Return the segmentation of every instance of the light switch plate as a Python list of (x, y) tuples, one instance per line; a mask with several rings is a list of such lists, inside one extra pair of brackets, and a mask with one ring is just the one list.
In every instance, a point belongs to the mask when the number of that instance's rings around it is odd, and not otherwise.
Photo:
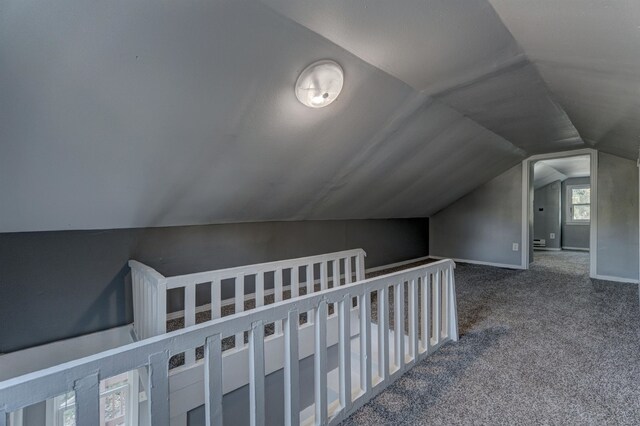
[(550, 239), (555, 239), (555, 233), (550, 233)]
[(513, 243), (512, 246), (512, 250), (514, 251), (518, 251), (519, 249), (519, 244), (517, 243)]

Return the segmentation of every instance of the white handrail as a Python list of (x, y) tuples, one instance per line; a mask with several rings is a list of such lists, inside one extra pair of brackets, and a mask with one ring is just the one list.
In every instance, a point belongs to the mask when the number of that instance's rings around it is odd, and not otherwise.
[[(169, 392), (168, 361), (171, 356), (205, 344), (205, 379), (207, 424), (222, 425), (222, 387), (223, 357), (220, 348), (222, 338), (250, 331), (250, 409), (252, 425), (263, 424), (265, 399), (264, 378), (264, 324), (284, 320), (286, 357), (285, 362), (285, 424), (297, 426), (300, 422), (300, 412), (297, 346), (297, 323), (300, 312), (313, 311), (316, 317), (314, 363), (315, 403), (314, 423), (337, 424), (395, 380), (405, 371), (447, 341), (458, 339), (454, 272), (455, 264), (449, 259), (283, 301), (144, 340), (50, 368), (0, 382), (0, 426), (5, 426), (8, 413), (70, 391), (76, 391), (77, 425), (93, 425), (97, 417), (99, 380), (139, 368), (148, 368), (147, 390), (149, 419), (154, 426), (169, 425)], [(379, 305), (385, 308), (389, 289), (394, 287), (394, 297), (399, 300), (406, 282), (410, 291), (409, 320), (413, 323), (407, 340), (415, 345), (408, 355), (400, 357), (398, 366), (392, 370), (385, 355), (380, 369), (373, 369), (371, 358), (373, 348), (371, 308), (371, 293), (377, 293)], [(326, 326), (322, 326), (330, 303), (337, 303), (340, 322), (340, 395), (338, 403), (329, 404), (327, 400)], [(359, 298), (360, 330), (360, 349), (358, 357), (361, 368), (360, 390), (354, 394), (350, 381), (352, 353), (349, 330), (350, 311), (353, 296)], [(386, 334), (382, 353), (388, 353), (390, 335)], [(404, 317), (396, 324), (394, 332), (398, 335), (404, 322)], [(415, 326), (422, 320), (422, 332)], [(404, 310), (404, 303), (399, 303), (400, 311)], [(378, 381), (372, 380), (375, 373)]]
[[(184, 294), (184, 328), (196, 324), (196, 285), (209, 283), (211, 290), (211, 319), (222, 317), (223, 301), (221, 291), (221, 283), (225, 280), (234, 280), (235, 313), (245, 311), (245, 278), (255, 276), (255, 290), (253, 294), (256, 308), (265, 304), (265, 274), (274, 273), (273, 293), (275, 302), (284, 300), (284, 271), (290, 270), (290, 285), (286, 286), (291, 292), (291, 298), (298, 296), (302, 284), (308, 293), (314, 292), (316, 281), (320, 284), (321, 291), (327, 289), (329, 285), (328, 266), (332, 267), (331, 283), (333, 287), (342, 285), (341, 278), (345, 284), (364, 279), (364, 263), (365, 251), (361, 249), (354, 249), (344, 251), (305, 257), (182, 275), (170, 277), (166, 277), (150, 267), (134, 260), (129, 261), (132, 272), (134, 323), (134, 332), (137, 339), (145, 339), (166, 332), (167, 314), (167, 290), (183, 288)], [(190, 351), (185, 354), (185, 366), (195, 365), (195, 351)], [(244, 333), (238, 333), (235, 339), (236, 347), (244, 346)], [(314, 274), (314, 265), (320, 265), (320, 277), (317, 281)], [(279, 320), (275, 325), (277, 334), (282, 333), (282, 324)], [(304, 268), (305, 281), (301, 281), (299, 271), (300, 267)]]

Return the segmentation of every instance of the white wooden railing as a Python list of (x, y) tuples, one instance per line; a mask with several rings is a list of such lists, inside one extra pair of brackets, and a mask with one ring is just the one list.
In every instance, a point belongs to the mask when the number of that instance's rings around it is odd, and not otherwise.
[[(167, 314), (167, 291), (180, 288), (184, 293), (184, 327), (188, 327), (196, 324), (196, 314), (198, 310), (211, 310), (211, 320), (222, 317), (222, 308), (225, 304), (234, 303), (234, 313), (244, 312), (246, 298), (255, 299), (256, 308), (264, 305), (266, 296), (273, 294), (275, 302), (283, 300), (286, 290), (290, 291), (290, 298), (299, 297), (301, 287), (308, 294), (316, 291), (316, 282), (322, 290), (343, 284), (347, 284), (364, 279), (364, 260), (366, 253), (361, 249), (350, 250), (320, 255), (189, 274), (170, 277), (166, 277), (150, 267), (134, 260), (128, 261), (132, 271), (134, 330), (137, 339), (146, 339), (166, 332)], [(200, 284), (210, 284), (211, 298), (210, 305), (196, 306), (196, 286)], [(221, 291), (223, 281), (233, 281), (234, 296), (223, 299)], [(253, 276), (255, 280), (255, 292), (251, 294), (245, 293), (245, 279)], [(185, 365), (189, 366), (195, 364), (195, 351), (188, 351), (185, 355)], [(273, 273), (273, 289), (265, 289), (265, 277)], [(235, 337), (236, 348), (244, 345), (244, 333), (240, 333)], [(320, 276), (316, 278), (314, 271), (315, 265), (319, 265)], [(276, 332), (281, 332), (281, 323), (276, 322)], [(283, 285), (287, 275), (289, 284)]]
[[(282, 320), (285, 346), (284, 379), (284, 424), (297, 425), (301, 423), (337, 424), (402, 375), (405, 371), (446, 342), (458, 339), (454, 271), (455, 264), (449, 259), (279, 302), (150, 338), (84, 358), (8, 380), (0, 383), (0, 426), (5, 426), (8, 413), (67, 392), (76, 391), (76, 425), (99, 425), (99, 381), (135, 369), (146, 369), (146, 388), (149, 418), (154, 426), (169, 425), (169, 390), (168, 361), (171, 356), (205, 344), (204, 383), (207, 425), (223, 425), (223, 382), (225, 363), (221, 347), (222, 338), (249, 331), (249, 351), (248, 362), (250, 398), (250, 425), (265, 424), (265, 359), (270, 354), (265, 352), (264, 325)], [(301, 419), (300, 392), (299, 369), (298, 344), (299, 314), (312, 311), (314, 318), (314, 403), (312, 416)], [(327, 326), (328, 305), (336, 303), (339, 322), (339, 397), (334, 401), (328, 401), (327, 356)], [(359, 332), (355, 338), (351, 334), (351, 311), (353, 297), (358, 298)], [(394, 299), (394, 327), (391, 333), (389, 323), (391, 291)], [(371, 316), (371, 300), (375, 293), (378, 312), (377, 323)], [(352, 383), (352, 359), (357, 360), (358, 383)], [(376, 330), (377, 338), (373, 338), (372, 329)]]

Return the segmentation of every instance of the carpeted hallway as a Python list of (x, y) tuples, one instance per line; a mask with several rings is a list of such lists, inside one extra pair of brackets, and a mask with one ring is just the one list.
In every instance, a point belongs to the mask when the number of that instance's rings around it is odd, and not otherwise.
[(536, 252), (534, 263), (529, 271), (518, 271), (482, 266), (459, 264), (456, 271), (460, 341), (449, 344), (417, 366), (343, 423), (348, 425), (411, 424), (451, 425), (488, 424), (520, 425), (525, 424), (640, 424), (640, 320), (637, 285), (591, 280), (588, 276), (588, 254), (576, 252)]

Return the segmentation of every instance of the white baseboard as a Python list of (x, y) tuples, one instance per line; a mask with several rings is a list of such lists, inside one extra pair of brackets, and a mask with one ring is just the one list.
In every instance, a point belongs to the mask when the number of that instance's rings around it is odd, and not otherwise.
[(520, 270), (525, 269), (520, 265), (506, 264), (490, 262), (473, 260), (447, 257), (431, 255), (430, 258), (438, 260), (446, 259), (450, 259), (454, 261), (454, 262), (465, 263), (497, 267), (503, 268)]
[(590, 250), (589, 248), (577, 247), (563, 246), (562, 249), (563, 250), (581, 251), (589, 252)]
[(534, 251), (560, 251), (563, 249), (559, 248), (555, 248), (539, 247), (538, 247), (534, 247)]
[(426, 260), (431, 258), (431, 256), (425, 256), (417, 258), (416, 258), (403, 261), (394, 263), (366, 269), (366, 273), (370, 273), (375, 272), (382, 270), (399, 267), (401, 266)]
[(618, 277), (603, 275), (596, 275), (591, 277), (591, 278), (601, 280), (623, 283), (639, 284), (638, 283), (640, 282), (636, 279)]

